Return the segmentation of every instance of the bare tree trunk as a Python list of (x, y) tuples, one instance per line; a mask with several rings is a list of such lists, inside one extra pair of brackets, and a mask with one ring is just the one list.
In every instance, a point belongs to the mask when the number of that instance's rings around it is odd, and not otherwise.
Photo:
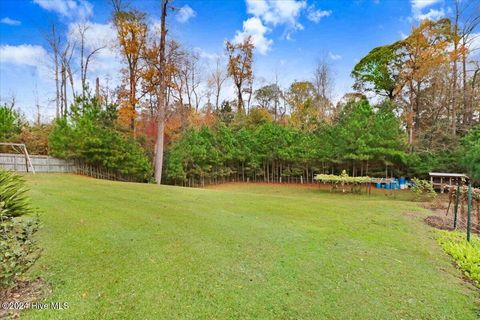
[(239, 86), (237, 86), (237, 106), (238, 110), (236, 111), (240, 114), (241, 113), (245, 113), (244, 111), (244, 107), (243, 98), (241, 90), (241, 85)]
[(412, 151), (413, 145), (413, 118), (414, 110), (413, 103), (414, 105), (413, 88), (413, 84), (411, 79), (409, 84), (410, 88), (409, 100), (409, 110), (407, 114), (407, 120), (408, 138), (408, 142), (410, 149), (410, 151)]
[(421, 117), (420, 112), (421, 114), (420, 105), (421, 107), (420, 100), (420, 96), (421, 82), (417, 81), (416, 87), (415, 100), (415, 117), (414, 121), (415, 135), (417, 138), (419, 134), (421, 129)]
[(130, 79), (129, 86), (130, 84), (129, 96), (131, 112), (132, 112), (130, 123), (130, 129), (131, 129), (134, 136), (135, 136), (135, 118), (136, 106), (135, 108), (136, 102), (136, 76), (133, 70), (133, 68), (130, 68)]
[(67, 67), (67, 72), (70, 84), (73, 100), (77, 99), (76, 98), (74, 87), (73, 73), (69, 64)]
[(166, 107), (165, 102), (166, 84), (164, 71), (165, 61), (165, 54), (166, 36), (167, 32), (166, 27), (166, 23), (167, 9), (169, 0), (162, 0), (161, 19), (160, 55), (160, 65), (161, 69), (160, 78), (160, 85), (158, 99), (157, 135), (156, 143), (155, 164), (155, 179), (157, 184), (161, 184), (163, 160), (164, 138), (165, 111)]
[(62, 63), (60, 73), (60, 81), (59, 85), (60, 95), (60, 102), (59, 117), (62, 117), (63, 115), (64, 103), (65, 100), (63, 86), (64, 88), (64, 76), (65, 72), (63, 62)]
[[(159, 102), (159, 107), (157, 118), (157, 132), (156, 143), (155, 152), (156, 150), (155, 157), (155, 179), (157, 184), (161, 184), (162, 173), (163, 163), (163, 153), (164, 139), (165, 109), (163, 105), (162, 107), (163, 102)], [(163, 94), (160, 92), (159, 96)]]
[(79, 33), (80, 35), (80, 63), (81, 71), (80, 69), (81, 75), (82, 96), (83, 97), (85, 96), (86, 86), (86, 79), (85, 75), (86, 75), (84, 60), (85, 42), (85, 34), (87, 30), (87, 28), (86, 24), (82, 24), (78, 26)]
[(60, 99), (61, 93), (59, 80), (59, 44), (60, 40), (57, 37), (55, 24), (52, 24), (51, 31), (51, 39), (49, 35), (47, 39), (53, 52), (54, 68), (54, 76), (56, 91), (55, 101), (56, 109), (56, 118), (60, 118), (60, 104), (61, 100)]
[(468, 84), (466, 64), (466, 54), (462, 54), (462, 69), (463, 77), (462, 81), (463, 89), (462, 87), (463, 93), (463, 124), (465, 129), (466, 129), (470, 126), (469, 115), (473, 112), (470, 110), (470, 106), (468, 102)]
[(455, 13), (455, 18), (453, 34), (454, 49), (453, 68), (452, 91), (452, 95), (451, 99), (452, 103), (452, 108), (451, 113), (452, 119), (451, 127), (452, 135), (455, 136), (457, 129), (457, 98), (456, 100), (457, 92), (457, 86), (458, 70), (457, 66), (458, 54), (458, 46), (459, 42), (458, 35), (458, 21), (460, 13), (459, 10), (459, 2), (455, 1), (456, 12)]
[(98, 76), (96, 79), (95, 88), (95, 97), (98, 99), (100, 99), (100, 84)]
[(63, 106), (63, 110), (62, 108), (63, 113), (62, 115), (66, 118), (68, 105), (67, 90), (67, 69), (65, 64), (62, 68), (62, 76), (63, 94), (63, 100), (64, 98)]
[(55, 64), (55, 75), (56, 95), (56, 100), (55, 98), (56, 106), (56, 118), (59, 118), (60, 114), (60, 92), (59, 79), (58, 56), (58, 52), (54, 51), (55, 58), (54, 56)]

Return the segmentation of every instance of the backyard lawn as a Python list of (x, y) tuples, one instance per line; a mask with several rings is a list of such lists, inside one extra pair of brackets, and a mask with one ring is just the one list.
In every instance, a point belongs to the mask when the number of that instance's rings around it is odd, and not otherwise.
[(462, 280), (460, 273), (434, 239), (434, 232), (420, 220), (425, 213), (413, 202), (393, 199), (379, 194), (367, 195), (346, 195), (306, 188), (242, 184), (200, 189), (113, 182), (71, 175), (26, 175), (34, 205), (41, 210), (42, 229), (39, 233), (43, 254), (31, 273), (42, 277), (51, 285), (52, 294), (46, 298), (46, 302), (68, 302), (69, 308), (65, 310), (30, 310), (23, 315), (28, 319), (311, 319), (479, 319), (479, 293)]

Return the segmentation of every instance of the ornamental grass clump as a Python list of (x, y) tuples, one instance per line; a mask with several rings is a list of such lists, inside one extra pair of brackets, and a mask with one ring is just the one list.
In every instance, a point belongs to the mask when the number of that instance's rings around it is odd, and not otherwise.
[(27, 190), (24, 182), (20, 176), (14, 173), (0, 169), (0, 289), (4, 289), (13, 285), (15, 281), (22, 277), (29, 268), (33, 265), (40, 255), (40, 251), (33, 236), (37, 232), (39, 225), (38, 218), (34, 216), (35, 212), (31, 207), (29, 199), (26, 194)]
[(455, 261), (457, 265), (462, 271), (466, 277), (470, 278), (474, 282), (476, 286), (480, 287), (480, 239), (476, 236), (472, 237), (470, 242), (466, 242), (466, 237), (463, 233), (444, 231), (439, 231), (438, 241), (442, 247)]

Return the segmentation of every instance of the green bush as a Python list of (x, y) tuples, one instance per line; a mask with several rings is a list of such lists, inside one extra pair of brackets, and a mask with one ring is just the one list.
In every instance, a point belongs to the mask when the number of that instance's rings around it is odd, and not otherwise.
[(469, 175), (474, 179), (480, 181), (480, 125), (477, 125), (468, 132), (462, 140), (462, 145), (461, 149), (462, 153), (462, 162), (466, 169)]
[(435, 192), (432, 184), (430, 181), (413, 178), (412, 180), (413, 184), (412, 185), (411, 190), (415, 193), (417, 200), (434, 200), (437, 196), (436, 192)]
[(35, 262), (38, 259), (40, 252), (33, 237), (38, 229), (38, 218), (32, 218), (33, 210), (26, 195), (27, 190), (24, 185), (24, 181), (16, 174), (0, 169), (0, 288), (5, 288), (10, 286), (16, 279), (24, 274)]
[(473, 280), (476, 285), (480, 287), (480, 238), (473, 236), (470, 242), (467, 242), (465, 234), (457, 232), (442, 231), (438, 231), (439, 233), (438, 241), (444, 250), (453, 257), (456, 263), (466, 276)]
[(71, 159), (78, 159), (92, 165), (96, 165), (131, 176), (140, 181), (147, 181), (152, 175), (151, 163), (141, 146), (132, 138), (115, 129), (116, 106), (111, 104), (103, 105), (95, 98), (79, 98), (71, 107), (71, 111), (68, 117), (57, 120), (53, 130), (49, 137), (50, 154), (57, 157)]
[(0, 142), (11, 141), (16, 135), (20, 133), (22, 126), (22, 120), (20, 114), (11, 108), (5, 105), (0, 105)]

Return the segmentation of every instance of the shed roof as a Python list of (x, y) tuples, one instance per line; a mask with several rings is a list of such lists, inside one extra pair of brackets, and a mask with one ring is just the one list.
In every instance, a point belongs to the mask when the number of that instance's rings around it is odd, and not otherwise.
[(456, 173), (444, 173), (434, 172), (430, 172), (429, 175), (433, 177), (463, 177), (467, 178), (468, 177), (464, 174)]

